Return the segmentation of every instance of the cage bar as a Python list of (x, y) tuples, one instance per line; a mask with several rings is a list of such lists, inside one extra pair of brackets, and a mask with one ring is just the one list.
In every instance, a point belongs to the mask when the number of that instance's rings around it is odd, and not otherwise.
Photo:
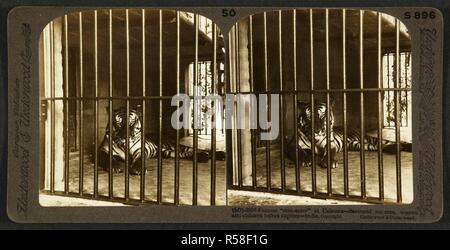
[[(235, 74), (236, 92), (240, 94), (240, 70), (239, 49), (240, 44), (239, 41), (239, 31), (240, 33), (239, 25), (239, 21), (235, 26), (234, 32), (235, 44)], [(242, 150), (242, 144), (241, 146), (242, 140), (241, 129), (238, 127), (236, 131), (237, 135), (237, 156), (238, 178), (238, 186), (241, 187), (243, 186), (243, 181), (242, 156), (241, 152)], [(238, 104), (235, 109), (239, 109)], [(238, 103), (242, 102), (239, 98)], [(235, 111), (238, 112), (238, 110)]]
[[(359, 54), (360, 58), (359, 59), (360, 63), (359, 67), (360, 73), (360, 88), (364, 90), (364, 46), (363, 42), (364, 36), (363, 31), (364, 33), (364, 11), (360, 9), (359, 29), (360, 27), (359, 34), (359, 50), (360, 48)], [(361, 191), (361, 195), (362, 199), (366, 199), (366, 187), (365, 158), (365, 154), (364, 145), (361, 145), (360, 150), (360, 159)], [(361, 109), (360, 116), (360, 142), (364, 142), (365, 138), (365, 134), (364, 105), (364, 92), (360, 91), (360, 105)]]
[(125, 201), (129, 201), (129, 179), (130, 181), (129, 174), (129, 163), (130, 139), (129, 123), (130, 115), (130, 101), (128, 97), (130, 96), (130, 56), (129, 33), (129, 11), (127, 8), (125, 11), (125, 20), (126, 52), (126, 98), (127, 96), (126, 103), (126, 137), (125, 168), (124, 173), (125, 179)]
[[(400, 89), (402, 86), (403, 81), (402, 74), (402, 54), (399, 50), (398, 61), (398, 71), (396, 71), (396, 76), (398, 73), (399, 77), (399, 80), (397, 85)], [(403, 125), (403, 119), (401, 118), (402, 116), (402, 111), (398, 111), (400, 112), (400, 118), (399, 123), (400, 123), (399, 127), (402, 127)], [(399, 92), (398, 98), (400, 103), (402, 99), (402, 92)]]
[(327, 155), (327, 193), (330, 197), (332, 194), (332, 176), (331, 169), (332, 171), (331, 160), (331, 155), (330, 157), (331, 150), (330, 139), (331, 135), (330, 118), (331, 114), (330, 107), (330, 94), (328, 90), (330, 89), (330, 72), (329, 65), (330, 67), (329, 48), (329, 10), (325, 8), (325, 39), (326, 69), (326, 110), (327, 114), (326, 119), (326, 130), (327, 136), (326, 140), (327, 148), (326, 147)]
[(300, 193), (301, 191), (301, 185), (300, 181), (301, 179), (300, 172), (299, 159), (298, 150), (299, 150), (298, 145), (298, 126), (297, 122), (298, 110), (298, 99), (297, 92), (298, 94), (297, 77), (297, 28), (296, 30), (297, 22), (297, 14), (296, 9), (294, 9), (292, 18), (293, 26), (292, 24), (293, 30), (292, 29), (293, 35), (293, 72), (294, 96), (293, 94), (294, 100), (293, 104), (294, 106), (294, 116), (293, 123), (295, 143), (295, 175), (296, 187), (296, 191)]
[(65, 76), (64, 81), (65, 88), (64, 95), (65, 113), (64, 117), (65, 121), (64, 123), (65, 127), (64, 129), (65, 133), (64, 140), (65, 143), (64, 148), (65, 155), (64, 160), (65, 158), (64, 171), (64, 193), (67, 195), (69, 192), (69, 156), (70, 152), (69, 147), (69, 100), (66, 98), (69, 97), (69, 81), (68, 79), (69, 75), (68, 60), (69, 56), (68, 54), (69, 50), (68, 35), (68, 16), (64, 14), (64, 72)]
[[(157, 181), (157, 203), (161, 205), (162, 199), (162, 169), (163, 165), (162, 158), (162, 114), (163, 110), (162, 109), (162, 99), (159, 99), (159, 115), (158, 119), (159, 123), (158, 130), (158, 158)], [(159, 19), (158, 23), (159, 29), (159, 36), (158, 34), (159, 42), (158, 44), (159, 48), (159, 63), (158, 61), (159, 67), (159, 95), (163, 97), (163, 90), (162, 92), (163, 84), (163, 76), (162, 72), (163, 68), (162, 56), (163, 46), (162, 42), (163, 30), (163, 14), (162, 10), (159, 10)]]
[[(229, 83), (224, 85), (224, 89), (225, 93), (233, 93), (234, 89), (231, 83), (232, 79), (232, 68), (231, 64), (232, 60), (231, 55), (232, 44), (231, 33), (234, 28), (233, 26), (229, 32), (227, 41), (228, 45), (228, 50), (226, 50), (227, 54), (226, 56), (227, 60), (225, 66), (227, 74), (225, 74), (225, 82)], [(235, 184), (235, 176), (234, 159), (233, 144), (227, 142), (230, 140), (227, 140), (226, 150), (229, 152), (232, 152), (232, 154), (227, 154), (226, 158), (227, 162), (226, 180), (227, 186), (232, 186), (238, 188)], [(226, 138), (232, 138), (234, 139), (232, 131), (230, 130), (222, 129), (226, 134)], [(231, 111), (229, 107), (225, 112)]]
[[(211, 160), (210, 181), (210, 205), (215, 205), (216, 193), (216, 130), (215, 126), (216, 117), (216, 109), (215, 104), (213, 101), (211, 104), (212, 115), (211, 118), (211, 123), (215, 125), (211, 128)], [(217, 28), (216, 24), (213, 24), (212, 33), (213, 46), (212, 51), (213, 55), (212, 68), (212, 76), (211, 93), (215, 95), (215, 86), (217, 82), (216, 80), (217, 76)]]
[(98, 117), (99, 113), (99, 100), (97, 99), (98, 95), (98, 36), (97, 9), (94, 12), (94, 72), (95, 98), (96, 96), (94, 111), (95, 122), (94, 127), (95, 127), (94, 136), (94, 145), (95, 143), (94, 152), (94, 198), (98, 198), (98, 133), (99, 121)]
[[(313, 30), (314, 32), (313, 25), (314, 25), (313, 20), (313, 9), (309, 9), (310, 39), (310, 91), (311, 89), (310, 96), (310, 109), (313, 113), (315, 109), (314, 104), (314, 39)], [(315, 141), (315, 136), (314, 132), (315, 122), (314, 116), (311, 116), (311, 158), (312, 164), (311, 168), (312, 180), (312, 191), (313, 195), (316, 195), (316, 166), (315, 151), (315, 147), (313, 144)]]
[[(387, 63), (386, 68), (388, 83), (387, 81), (388, 88), (391, 88), (391, 75), (390, 70), (392, 66), (391, 65), (391, 57), (389, 54), (387, 57), (386, 55)], [(387, 100), (390, 101), (391, 99), (391, 91), (387, 91), (387, 96), (388, 96)], [(389, 120), (387, 120), (387, 126), (391, 127), (391, 121)], [(389, 109), (388, 112), (391, 112)]]
[[(280, 142), (281, 140), (280, 149), (280, 159), (281, 179), (281, 189), (284, 191), (286, 188), (286, 177), (285, 170), (284, 147), (284, 99), (282, 94), (279, 99), (280, 105), (279, 109), (280, 111)], [(278, 12), (278, 32), (279, 46), (278, 50), (279, 54), (279, 73), (280, 87), (280, 91), (284, 91), (283, 80), (283, 68), (282, 45), (282, 12), (280, 9)]]
[[(264, 78), (265, 88), (266, 94), (269, 90), (268, 73), (268, 62), (267, 41), (267, 15), (265, 11), (263, 14), (263, 28), (264, 50)], [(270, 151), (270, 140), (266, 140), (266, 185), (268, 190), (272, 189), (271, 188), (271, 172)], [(268, 100), (267, 107), (267, 114), (268, 120), (269, 122), (271, 116), (270, 107), (270, 95), (268, 95), (267, 102)]]
[(109, 110), (108, 115), (109, 123), (108, 145), (109, 149), (108, 150), (109, 169), (108, 170), (108, 195), (111, 200), (114, 196), (113, 180), (114, 178), (113, 174), (112, 161), (112, 129), (113, 120), (112, 122), (113, 106), (113, 98), (112, 100), (113, 92), (113, 64), (112, 44), (113, 38), (112, 34), (113, 22), (113, 13), (111, 9), (108, 12), (109, 40), (109, 91), (108, 95), (109, 106), (108, 108)]
[(79, 195), (83, 197), (84, 162), (84, 128), (83, 130), (84, 124), (84, 117), (83, 106), (84, 102), (83, 97), (83, 59), (83, 16), (82, 12), (79, 12), (79, 50), (80, 70), (79, 68), (80, 82), (80, 98), (78, 102), (78, 109), (80, 113), (79, 125), (80, 123), (79, 136), (79, 191)]
[[(180, 178), (180, 168), (179, 149), (180, 135), (180, 131), (178, 128), (176, 131), (175, 160), (174, 165), (175, 168), (174, 171), (174, 204), (179, 206), (179, 194), (180, 184), (179, 186)], [(176, 82), (177, 95), (181, 94), (180, 93), (180, 12), (176, 10)], [(177, 117), (179, 117), (179, 104), (177, 104)], [(177, 124), (180, 122), (177, 118)]]
[(343, 57), (342, 61), (343, 71), (342, 73), (343, 77), (343, 93), (342, 91), (343, 97), (343, 142), (344, 140), (343, 147), (343, 155), (344, 169), (343, 167), (344, 175), (344, 196), (349, 198), (349, 179), (348, 174), (349, 176), (348, 165), (348, 159), (347, 136), (347, 91), (346, 93), (347, 87), (346, 56), (347, 55), (346, 50), (346, 9), (342, 9), (342, 43)]
[[(249, 67), (250, 73), (249, 71), (250, 91), (254, 93), (254, 71), (253, 73), (254, 68), (253, 53), (254, 53), (253, 40), (253, 17), (251, 14), (249, 17)], [(252, 161), (252, 187), (255, 188), (257, 187), (257, 180), (256, 176), (257, 172), (256, 163), (256, 151), (257, 153), (256, 144), (256, 131), (255, 129), (251, 129), (251, 133)]]
[(55, 93), (55, 73), (56, 75), (55, 68), (55, 47), (54, 42), (55, 38), (54, 29), (54, 23), (53, 20), (50, 24), (50, 32), (51, 36), (50, 43), (50, 50), (52, 55), (50, 60), (51, 74), (51, 99), (50, 103), (51, 117), (51, 148), (50, 171), (50, 192), (53, 193), (55, 192), (55, 135), (55, 99), (54, 101)]
[(377, 51), (378, 62), (377, 60), (378, 65), (377, 70), (378, 68), (378, 88), (381, 90), (377, 92), (378, 96), (378, 168), (379, 190), (379, 198), (382, 202), (384, 199), (384, 182), (383, 159), (382, 145), (383, 137), (382, 133), (383, 125), (383, 94), (382, 90), (383, 86), (382, 60), (382, 13), (377, 13), (377, 34), (378, 44)]
[[(146, 139), (146, 130), (145, 126), (146, 122), (146, 99), (142, 97), (142, 114), (141, 121), (142, 119), (141, 132), (141, 164), (140, 187), (140, 200), (142, 204), (145, 200), (145, 191), (146, 161), (146, 149), (145, 145)], [(146, 28), (146, 16), (145, 9), (141, 9), (141, 24), (142, 30), (141, 28), (142, 48), (142, 96), (146, 96), (146, 38), (145, 34)]]
[[(397, 202), (400, 203), (402, 202), (402, 187), (401, 166), (401, 161), (400, 138), (400, 126), (401, 116), (399, 108), (400, 105), (399, 100), (399, 91), (394, 91), (395, 107), (395, 124), (396, 158), (396, 174)], [(400, 54), (400, 50), (399, 45), (400, 41), (400, 23), (398, 19), (395, 19), (396, 40), (395, 61), (395, 88), (402, 87), (399, 84), (400, 76), (399, 72), (400, 64), (399, 66)]]
[[(194, 152), (193, 159), (193, 172), (192, 176), (193, 180), (193, 186), (192, 205), (196, 206), (198, 199), (198, 165), (197, 159), (198, 147), (198, 131), (195, 126), (195, 122), (194, 120), (193, 139), (193, 148)], [(196, 13), (194, 17), (195, 43), (194, 48), (195, 59), (194, 57), (194, 86), (198, 86), (198, 46), (199, 36), (198, 31), (199, 27), (198, 20), (198, 16)], [(199, 114), (197, 112), (197, 104), (194, 99), (194, 119), (197, 119)], [(197, 89), (198, 88), (194, 88), (194, 96), (198, 96)]]
[[(404, 85), (403, 70), (403, 65), (405, 64), (404, 59), (404, 53), (401, 51), (399, 51), (399, 59), (398, 66), (399, 64), (398, 71), (399, 78), (398, 87), (400, 88)], [(399, 108), (400, 115), (400, 119), (399, 121), (400, 125), (399, 126), (400, 128), (404, 126), (405, 125), (403, 121), (403, 111)], [(400, 91), (398, 97), (399, 95), (399, 103), (401, 103), (403, 99), (403, 93), (404, 92)]]
[[(404, 88), (408, 88), (409, 84), (408, 71), (408, 67), (410, 58), (410, 54), (406, 53), (404, 53), (405, 55), (405, 61), (404, 65), (405, 75), (404, 83), (405, 81)], [(410, 105), (406, 105), (404, 112), (407, 118), (405, 121), (406, 122), (405, 126), (407, 127), (410, 126), (409, 121), (409, 106)], [(405, 100), (407, 104), (408, 104), (408, 91), (406, 91), (404, 92), (405, 96)]]

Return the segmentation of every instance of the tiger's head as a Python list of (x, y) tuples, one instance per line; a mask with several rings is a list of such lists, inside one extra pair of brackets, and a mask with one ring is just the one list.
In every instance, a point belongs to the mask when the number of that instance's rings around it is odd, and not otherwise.
[(139, 109), (135, 108), (129, 108), (129, 116), (126, 120), (126, 111), (127, 113), (126, 107), (122, 107), (114, 110), (112, 116), (112, 130), (114, 137), (125, 138), (126, 136), (126, 124), (128, 119), (129, 134), (131, 138), (137, 135), (141, 130), (141, 113)]
[[(311, 131), (313, 130), (316, 136), (325, 136), (327, 133), (327, 107), (326, 103), (322, 102), (314, 101), (314, 110), (311, 109), (311, 104), (299, 101), (297, 107), (298, 105), (298, 114), (297, 123), (302, 132), (309, 136), (311, 135)], [(333, 129), (334, 123), (334, 116), (332, 110), (332, 104), (329, 108), (330, 110), (330, 115), (329, 119), (330, 125), (330, 133)], [(312, 119), (314, 119), (314, 128), (312, 128)]]

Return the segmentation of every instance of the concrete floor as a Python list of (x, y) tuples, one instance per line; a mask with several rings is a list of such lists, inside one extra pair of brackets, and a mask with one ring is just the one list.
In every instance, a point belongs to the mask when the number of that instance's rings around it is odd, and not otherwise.
[[(366, 180), (366, 193), (368, 197), (379, 197), (378, 170), (378, 152), (370, 151), (365, 151), (365, 158)], [(395, 160), (396, 156), (391, 154), (383, 154), (384, 171), (384, 190), (385, 200), (395, 202), (397, 193), (396, 188), (396, 169)], [(408, 152), (401, 152), (402, 193), (403, 199), (403, 203), (411, 203), (413, 199), (412, 153)], [(359, 151), (349, 151), (349, 158), (348, 174), (349, 184), (349, 194), (359, 196), (361, 192), (360, 157)], [(278, 145), (272, 145), (271, 150), (271, 173), (272, 183), (271, 187), (276, 188), (281, 188), (280, 151)], [(342, 154), (338, 156), (339, 166), (331, 171), (332, 179), (332, 190), (333, 194), (344, 194), (344, 171)], [(262, 187), (266, 187), (265, 148), (258, 148), (257, 157), (257, 186)], [(304, 191), (312, 191), (312, 168), (308, 167), (300, 167), (300, 175), (301, 189)], [(316, 167), (317, 192), (327, 193), (327, 168)], [(286, 189), (295, 190), (295, 162), (286, 159)], [(238, 197), (229, 198), (229, 203), (260, 204), (267, 202), (262, 198), (250, 200), (243, 196), (241, 201)], [(292, 197), (293, 201), (288, 201), (290, 205), (296, 198)]]
[(303, 196), (278, 194), (262, 192), (243, 191), (237, 190), (228, 190), (228, 205), (234, 206), (249, 205), (265, 205), (269, 206), (280, 205), (369, 205), (369, 203), (365, 203), (352, 201), (347, 201), (332, 199), (320, 199)]
[[(327, 204), (355, 204), (354, 202), (316, 199), (292, 195), (278, 195), (260, 192), (228, 191), (228, 202), (227, 198), (225, 161), (217, 161), (216, 194), (216, 205), (244, 205), (304, 205)], [(378, 153), (366, 151), (365, 155), (366, 175), (366, 192), (368, 197), (378, 197)], [(192, 160), (180, 160), (180, 205), (192, 205)], [(390, 201), (396, 201), (396, 178), (395, 155), (384, 154), (384, 184), (385, 200)], [(412, 164), (412, 153), (402, 152), (401, 158), (402, 186), (403, 203), (409, 203), (413, 201)], [(198, 205), (210, 205), (210, 163), (198, 163)], [(174, 189), (174, 159), (163, 159), (162, 198), (163, 202), (173, 203)], [(349, 152), (349, 191), (351, 195), (360, 195), (360, 171), (359, 152)], [(148, 159), (147, 164), (146, 185), (146, 199), (150, 201), (156, 201), (157, 171), (157, 159)], [(272, 188), (281, 188), (280, 153), (278, 145), (272, 145), (271, 151), (272, 179)], [(338, 155), (339, 167), (332, 170), (332, 194), (344, 194), (343, 179), (343, 168), (342, 155)], [(78, 192), (78, 153), (73, 152), (70, 156), (69, 188), (71, 192)], [(257, 185), (264, 188), (266, 184), (265, 153), (265, 148), (259, 148), (257, 155)], [(84, 193), (93, 194), (93, 163), (86, 155), (84, 170)], [(295, 190), (295, 163), (286, 159), (286, 189)], [(316, 167), (317, 191), (325, 193), (327, 189), (327, 169)], [(311, 167), (302, 167), (300, 173), (301, 189), (305, 191), (311, 191)], [(124, 188), (125, 180), (123, 173), (116, 173), (114, 177), (114, 197), (124, 197)], [(140, 181), (140, 176), (130, 174), (130, 198), (139, 199)], [(99, 171), (99, 195), (108, 195), (108, 173), (104, 171)], [(46, 196), (43, 200), (44, 204), (60, 206), (62, 204), (85, 204), (80, 201), (73, 202), (57, 199), (53, 201)]]
[[(180, 180), (179, 185), (180, 204), (184, 205), (188, 205), (192, 204), (192, 160), (180, 160)], [(198, 205), (210, 205), (210, 163), (198, 163)], [(163, 159), (162, 198), (163, 202), (173, 203), (174, 199), (174, 159)], [(148, 159), (146, 162), (147, 171), (145, 180), (146, 188), (145, 187), (146, 200), (151, 201), (156, 201), (157, 193), (157, 159)], [(225, 161), (216, 161), (216, 171), (217, 175), (216, 182), (216, 205), (226, 205)], [(78, 179), (79, 167), (78, 153), (71, 153), (70, 160), (69, 188), (71, 192), (78, 192)], [(94, 178), (92, 162), (86, 157), (84, 162), (84, 192), (92, 195)], [(116, 173), (113, 177), (114, 196), (124, 198), (125, 178), (124, 173)], [(140, 189), (140, 175), (130, 175), (130, 184), (129, 188), (130, 198), (135, 199), (139, 199)], [(107, 196), (108, 192), (108, 172), (104, 171), (99, 171), (99, 194)]]
[(61, 207), (81, 207), (96, 206), (107, 207), (128, 206), (124, 204), (119, 202), (104, 201), (87, 199), (81, 198), (67, 197), (58, 195), (40, 194), (39, 197), (39, 202), (41, 206), (46, 207), (50, 207), (54, 206)]

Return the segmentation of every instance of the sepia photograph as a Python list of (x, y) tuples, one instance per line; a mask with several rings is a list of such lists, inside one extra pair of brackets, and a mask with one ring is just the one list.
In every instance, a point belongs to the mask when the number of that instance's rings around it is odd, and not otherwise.
[[(300, 9), (272, 11), (255, 14), (240, 20), (229, 33), (230, 76), (229, 81), (231, 92), (243, 94), (243, 103), (251, 102), (246, 95), (259, 94), (274, 95), (278, 100), (264, 107), (269, 116), (279, 121), (276, 139), (260, 141), (260, 132), (267, 128), (233, 130), (232, 140), (233, 144), (232, 184), (228, 195), (228, 204), (239, 205), (279, 205), (393, 203), (407, 204), (413, 202), (412, 147), (412, 118), (411, 39), (407, 27), (395, 17), (380, 12), (350, 9)], [(243, 114), (251, 115), (252, 110), (247, 109)], [(301, 199), (305, 196), (320, 199)], [(331, 202), (322, 200), (335, 199)]]
[[(171, 103), (171, 98), (181, 93), (193, 94), (194, 88), (198, 86), (199, 95), (224, 92), (224, 80), (225, 52), (223, 36), (213, 21), (197, 14), (179, 11), (135, 9), (113, 9), (69, 13), (50, 22), (42, 32), (40, 46), (41, 140), (41, 205), (109, 205), (148, 203), (184, 205), (226, 205), (225, 152), (224, 132), (205, 129), (175, 129), (171, 124), (171, 114), (177, 109)], [(208, 108), (205, 103), (200, 103), (203, 111)]]
[(189, 206), (288, 205), (335, 205), (408, 204), (413, 203), (412, 102), (412, 44), (408, 27), (394, 16), (373, 10), (322, 8), (318, 9), (288, 9), (260, 12), (241, 19), (229, 30), (223, 33), (214, 21), (196, 13), (163, 9), (102, 9), (68, 13), (53, 20), (42, 30), (39, 43), (39, 91), (40, 95), (39, 132), (39, 202), (43, 207), (165, 205)]

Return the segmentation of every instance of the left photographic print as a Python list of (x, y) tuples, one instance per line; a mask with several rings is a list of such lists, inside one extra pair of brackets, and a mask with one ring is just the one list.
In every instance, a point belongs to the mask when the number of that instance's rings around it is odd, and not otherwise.
[[(224, 130), (207, 125), (219, 121), (214, 114), (217, 108), (202, 101), (194, 102), (192, 96), (220, 95), (224, 92), (225, 48), (222, 34), (216, 25), (208, 18), (195, 14), (181, 11), (150, 9), (107, 9), (67, 13), (50, 22), (41, 33), (39, 49), (40, 127), (40, 190), (39, 201), (42, 206), (116, 206), (144, 203), (186, 205), (226, 205), (225, 141)], [(189, 126), (178, 130), (171, 124), (172, 114), (178, 110), (180, 103), (172, 103), (172, 97), (185, 92), (192, 104), (188, 113), (193, 117), (196, 109), (213, 114), (201, 118), (202, 127)]]

